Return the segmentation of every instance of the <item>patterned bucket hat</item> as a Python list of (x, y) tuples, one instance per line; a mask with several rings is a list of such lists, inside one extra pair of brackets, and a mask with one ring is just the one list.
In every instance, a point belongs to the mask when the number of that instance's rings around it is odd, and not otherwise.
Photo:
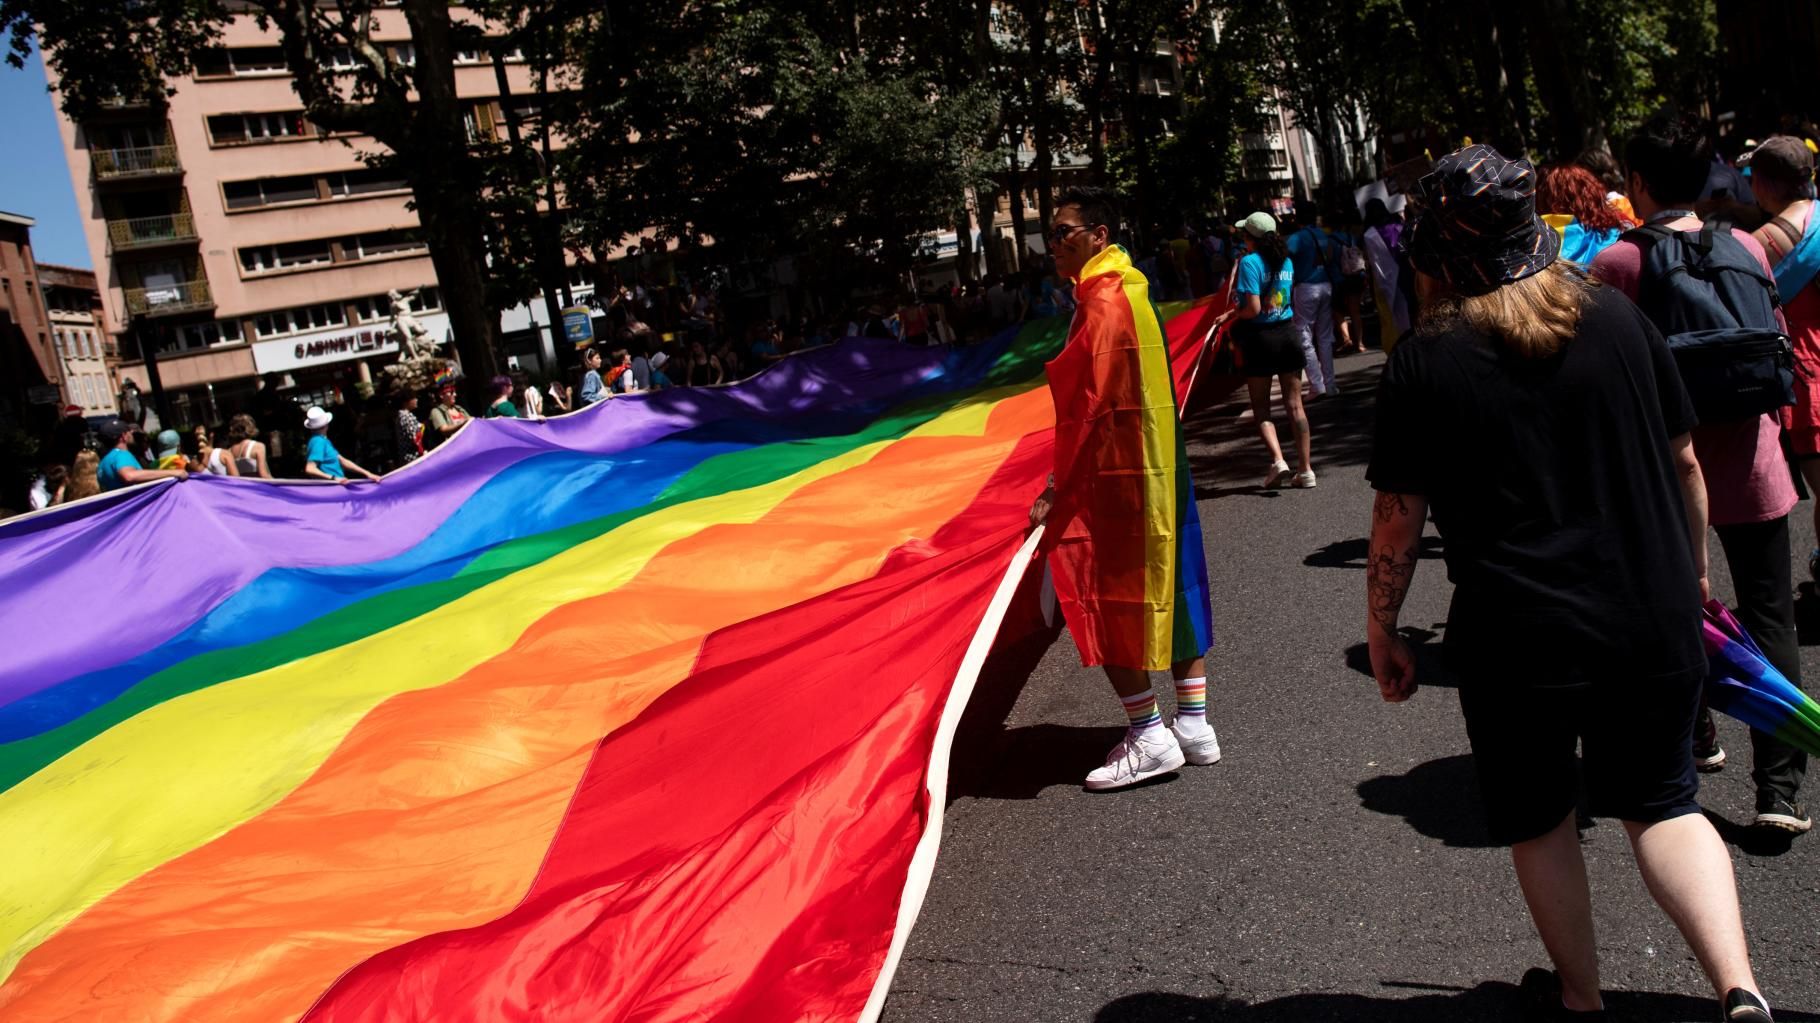
[(1462, 295), (1481, 295), (1538, 273), (1557, 259), (1561, 237), (1536, 215), (1537, 174), (1529, 161), (1509, 161), (1488, 145), (1475, 144), (1443, 157), (1418, 184), (1424, 207), (1405, 244), (1414, 267), (1445, 282)]

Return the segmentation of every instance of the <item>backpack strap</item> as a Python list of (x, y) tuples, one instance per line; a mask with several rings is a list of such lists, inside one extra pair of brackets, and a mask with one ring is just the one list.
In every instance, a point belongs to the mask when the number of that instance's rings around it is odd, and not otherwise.
[[(1799, 246), (1803, 239), (1804, 232), (1781, 215), (1777, 215), (1772, 217), (1768, 223), (1776, 227), (1790, 240), (1791, 244), (1788, 250), (1792, 252), (1795, 246)], [(1810, 218), (1816, 214), (1810, 211)]]
[(1642, 225), (1625, 232), (1620, 236), (1622, 240), (1630, 241), (1642, 247), (1647, 243), (1652, 243), (1658, 240), (1673, 238), (1679, 233), (1657, 223), (1651, 223)]

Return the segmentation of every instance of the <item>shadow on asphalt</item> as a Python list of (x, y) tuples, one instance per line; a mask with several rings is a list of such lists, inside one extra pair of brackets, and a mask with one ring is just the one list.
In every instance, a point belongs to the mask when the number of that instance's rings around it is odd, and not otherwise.
[(1487, 848), (1496, 845), (1489, 838), (1478, 796), (1478, 785), (1472, 756), (1458, 755), (1425, 762), (1400, 775), (1384, 775), (1364, 781), (1356, 787), (1363, 807), (1374, 812), (1404, 818), (1411, 828), (1452, 848)]
[[(1363, 569), (1367, 567), (1366, 559), (1369, 548), (1369, 537), (1359, 537), (1354, 539), (1331, 542), (1305, 557), (1303, 564), (1311, 567)], [(1421, 539), (1418, 555), (1420, 559), (1439, 559), (1443, 557), (1443, 546), (1439, 536), (1425, 535)]]
[[(1313, 993), (1294, 995), (1255, 1004), (1229, 998), (1203, 998), (1157, 992), (1125, 996), (1104, 1006), (1094, 1017), (1094, 1023), (1357, 1023), (1501, 1023), (1528, 1019), (1526, 1000), (1514, 983), (1486, 982), (1467, 990), (1454, 990), (1408, 997)], [(1606, 995), (1608, 1015), (1614, 1021), (1667, 1021), (1715, 1019), (1720, 1013), (1713, 999), (1644, 992), (1611, 992)], [(1776, 1007), (1775, 1014), (1779, 1023), (1820, 1023), (1820, 1016)], [(1427, 987), (1386, 983), (1386, 987)]]
[(1781, 856), (1789, 852), (1796, 836), (1778, 829), (1758, 827), (1737, 823), (1709, 808), (1702, 807), (1702, 812), (1713, 825), (1723, 841), (1747, 855), (1770, 858)]
[[(1182, 429), (1188, 443), (1203, 450), (1190, 452), (1190, 465), (1198, 500), (1214, 500), (1229, 496), (1278, 496), (1260, 486), (1267, 459), (1252, 425), (1239, 419), (1250, 406), (1242, 383), (1234, 389), (1232, 379), (1223, 378), (1207, 382), (1214, 391), (1206, 398), (1196, 398)], [(1307, 405), (1311, 425), (1313, 462), (1318, 473), (1323, 467), (1360, 465), (1369, 461), (1374, 419), (1374, 397), (1380, 364), (1361, 365), (1349, 357), (1335, 363), (1342, 393), (1336, 398), (1318, 400)], [(1256, 458), (1235, 457), (1231, 450), (1216, 454), (1204, 448), (1234, 441), (1247, 441)], [(1286, 421), (1279, 400), (1272, 408), (1283, 442), (1289, 442)]]

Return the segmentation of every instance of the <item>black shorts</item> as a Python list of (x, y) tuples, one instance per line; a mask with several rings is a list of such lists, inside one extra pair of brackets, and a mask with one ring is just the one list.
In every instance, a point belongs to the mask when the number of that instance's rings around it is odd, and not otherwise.
[(1233, 337), (1237, 347), (1239, 359), (1238, 369), (1248, 378), (1271, 377), (1292, 373), (1302, 373), (1306, 364), (1299, 333), (1292, 319), (1264, 323), (1253, 319), (1240, 321), (1233, 327)]
[[(1700, 811), (1692, 742), (1703, 682), (1694, 675), (1639, 681), (1626, 680), (1562, 687), (1521, 686), (1500, 682), (1463, 683), (1460, 696), (1492, 840), (1506, 846), (1543, 836), (1574, 810), (1582, 780), (1592, 815), (1649, 824)], [(1582, 749), (1576, 765), (1576, 739)]]

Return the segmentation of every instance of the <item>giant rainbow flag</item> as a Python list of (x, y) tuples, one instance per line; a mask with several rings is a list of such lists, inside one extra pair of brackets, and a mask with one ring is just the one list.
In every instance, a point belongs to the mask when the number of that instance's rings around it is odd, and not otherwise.
[(925, 886), (939, 831), (946, 739), (1027, 551), (1026, 511), (1051, 466), (1052, 407), (1041, 376), (1067, 325), (1050, 320), (953, 352), (858, 341), (799, 355), (740, 385), (621, 398), (551, 422), (479, 421), (435, 454), (373, 485), (277, 485), (209, 477), (155, 484), (0, 524), (0, 611), (8, 648), (0, 679), (0, 1020), (210, 1021), (215, 1020), (850, 1020), (875, 1016)]

